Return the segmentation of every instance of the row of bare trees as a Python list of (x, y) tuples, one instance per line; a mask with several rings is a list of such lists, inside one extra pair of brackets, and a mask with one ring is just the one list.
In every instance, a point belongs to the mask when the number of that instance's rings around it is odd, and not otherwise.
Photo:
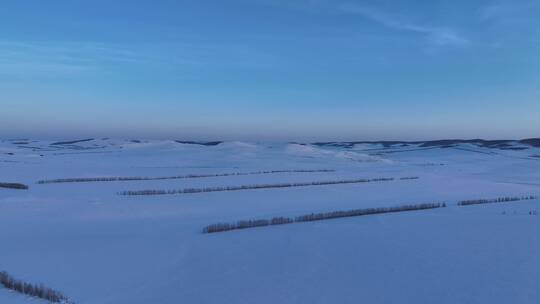
[(485, 199), (467, 200), (461, 201), (456, 205), (461, 206), (473, 205), (482, 204), (497, 203), (512, 202), (526, 200), (531, 200), (539, 198), (536, 196), (522, 196), (520, 197), (502, 197), (491, 199)]
[(214, 233), (242, 229), (276, 225), (315, 221), (326, 220), (338, 218), (362, 216), (369, 215), (389, 213), (422, 210), (447, 207), (445, 203), (427, 203), (425, 204), (407, 205), (401, 206), (360, 209), (356, 209), (343, 211), (336, 211), (320, 213), (314, 213), (298, 216), (294, 218), (288, 217), (277, 217), (270, 219), (244, 220), (233, 223), (219, 223), (210, 225), (203, 228), (203, 233)]
[(29, 283), (16, 279), (3, 270), (0, 274), (0, 285), (1, 285), (8, 289), (19, 293), (49, 301), (53, 303), (72, 303), (69, 299), (60, 292), (50, 288), (46, 287), (42, 284), (35, 284)]
[(323, 169), (312, 170), (304, 169), (299, 169), (295, 170), (276, 170), (266, 171), (244, 172), (217, 173), (213, 174), (192, 174), (172, 176), (156, 177), (103, 177), (81, 178), (68, 178), (58, 179), (40, 180), (36, 183), (40, 184), (61, 183), (91, 182), (102, 182), (125, 181), (133, 181), (156, 180), (183, 179), (197, 178), (220, 177), (234, 176), (255, 175), (285, 173), (314, 173), (335, 172), (335, 170)]
[(0, 188), (17, 189), (22, 190), (26, 190), (30, 188), (26, 185), (19, 183), (0, 183)]
[(199, 188), (189, 188), (169, 190), (147, 190), (125, 191), (117, 193), (120, 195), (132, 196), (149, 195), (185, 194), (202, 193), (209, 192), (233, 191), (259, 189), (281, 188), (315, 186), (328, 185), (343, 184), (364, 183), (375, 182), (392, 181), (396, 179), (392, 178), (375, 178), (373, 179), (357, 179), (349, 180), (327, 181), (308, 182), (296, 183), (263, 184), (246, 185), (238, 186), (211, 187)]
[(407, 177), (401, 177), (400, 180), (412, 180), (419, 179), (419, 177), (415, 176), (409, 176)]

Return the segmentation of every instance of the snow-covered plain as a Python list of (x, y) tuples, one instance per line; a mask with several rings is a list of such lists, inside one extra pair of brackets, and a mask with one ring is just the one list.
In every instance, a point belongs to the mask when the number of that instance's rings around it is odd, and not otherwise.
[[(489, 148), (469, 143), (423, 148), (418, 144), (386, 146), (378, 143), (364, 143), (351, 146), (227, 142), (215, 145), (182, 144), (174, 141), (140, 141), (98, 139), (89, 141), (53, 145), (52, 141), (0, 140), (0, 182), (16, 182), (30, 185), (30, 190), (0, 189), (0, 269), (26, 281), (44, 284), (61, 291), (79, 304), (193, 303), (540, 303), (540, 217), (529, 214), (540, 209), (539, 200), (457, 207), (459, 200), (540, 194), (540, 148), (529, 146), (521, 150)], [(449, 207), (435, 210), (346, 218), (325, 221), (266, 227), (212, 234), (202, 234), (205, 225), (239, 220), (301, 215), (305, 213), (444, 201)], [(119, 191), (298, 182), (416, 176), (420, 179), (387, 182), (156, 196), (119, 196)], [(334, 172), (304, 172), (163, 180), (38, 184), (37, 180), (75, 177), (162, 176), (299, 169), (304, 170), (328, 169)], [(0, 288), (0, 304), (45, 303)]]

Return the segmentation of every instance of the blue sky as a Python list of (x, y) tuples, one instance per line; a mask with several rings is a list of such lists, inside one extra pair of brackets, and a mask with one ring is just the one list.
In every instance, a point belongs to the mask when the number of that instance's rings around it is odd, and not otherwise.
[(346, 140), (464, 138), (519, 138), (540, 137), (540, 1), (440, 1), (242, 0), (213, 1), (149, 0), (84, 1), (80, 0), (3, 0), (0, 4), (0, 137), (65, 137), (96, 136), (203, 139), (266, 140)]

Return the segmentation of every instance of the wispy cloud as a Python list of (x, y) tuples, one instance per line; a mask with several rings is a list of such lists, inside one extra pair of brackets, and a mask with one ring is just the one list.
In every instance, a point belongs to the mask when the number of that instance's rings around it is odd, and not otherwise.
[(200, 68), (219, 68), (225, 66), (232, 66), (236, 68), (267, 68), (272, 66), (269, 62), (275, 59), (258, 51), (254, 48), (235, 43), (220, 43), (193, 41), (186, 41), (123, 45), (117, 44), (86, 42), (52, 41), (0, 41), (0, 75), (29, 76), (52, 76), (68, 74), (117, 70), (122, 73), (128, 70), (139, 69), (143, 71), (149, 68), (192, 74), (194, 72), (199, 73)]
[(78, 73), (91, 70), (92, 68), (87, 66), (77, 65), (72, 64), (52, 63), (26, 63), (20, 62), (12, 63), (0, 62), (0, 75), (16, 76), (21, 77), (32, 75), (43, 75), (62, 74), (69, 74)]
[(490, 4), (484, 7), (480, 11), (480, 16), (483, 20), (487, 21), (488, 20), (492, 21), (497, 20), (499, 21), (504, 20), (513, 20), (515, 21), (520, 20), (529, 19), (528, 17), (534, 18), (536, 20), (538, 17), (538, 13), (540, 9), (540, 2), (536, 1), (524, 0), (522, 1), (497, 1)]
[(431, 26), (410, 21), (409, 16), (405, 16), (401, 14), (394, 14), (380, 9), (375, 5), (366, 4), (365, 1), (361, 3), (357, 2), (347, 2), (336, 0), (258, 0), (259, 3), (290, 8), (309, 12), (330, 13), (335, 13), (359, 16), (385, 27), (394, 30), (413, 33), (423, 36), (429, 42), (430, 46), (437, 47), (462, 47), (469, 46), (472, 42), (462, 34), (450, 27)]
[[(539, 36), (538, 17), (540, 13), (540, 2), (537, 0), (526, 0), (518, 1), (503, 0), (499, 1), (495, 1), (479, 9), (478, 14), (480, 20), (485, 28), (497, 34), (493, 36), (493, 41), (489, 45), (496, 49), (507, 48), (514, 48), (519, 45), (522, 51), (528, 50), (537, 49), (540, 44)], [(527, 48), (522, 46), (527, 43)]]
[(19, 76), (32, 75), (54, 75), (70, 73), (78, 73), (126, 63), (132, 64), (149, 62), (150, 58), (128, 49), (122, 47), (105, 44), (81, 42), (46, 42), (24, 41), (0, 41), (0, 73), (4, 75), (11, 74)]
[(442, 27), (429, 26), (418, 24), (412, 22), (404, 21), (401, 17), (389, 14), (373, 7), (352, 3), (346, 3), (339, 5), (338, 9), (343, 13), (357, 15), (377, 23), (390, 29), (415, 33), (425, 36), (429, 42), (436, 46), (448, 46), (461, 47), (469, 45), (470, 41), (454, 30), (450, 28)]

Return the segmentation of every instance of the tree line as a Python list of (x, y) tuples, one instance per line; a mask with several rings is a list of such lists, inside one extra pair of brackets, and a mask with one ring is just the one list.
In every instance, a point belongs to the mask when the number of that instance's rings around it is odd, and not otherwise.
[(259, 189), (278, 188), (301, 187), (326, 185), (345, 184), (362, 183), (377, 182), (392, 181), (396, 178), (375, 178), (373, 179), (358, 179), (348, 180), (326, 181), (291, 183), (267, 184), (260, 184), (236, 186), (215, 187), (195, 188), (189, 188), (169, 190), (147, 190), (125, 191), (117, 193), (121, 195), (131, 196), (146, 195), (189, 194), (211, 192), (233, 191)]
[(281, 173), (310, 173), (331, 172), (335, 172), (335, 170), (323, 169), (314, 170), (300, 169), (298, 170), (276, 170), (266, 171), (244, 172), (219, 173), (211, 174), (193, 174), (159, 177), (103, 177), (81, 178), (68, 178), (58, 179), (40, 180), (36, 183), (40, 184), (61, 183), (90, 182), (102, 182), (125, 181), (159, 180), (180, 179), (200, 178), (217, 177), (237, 176), (248, 175), (274, 174)]
[(42, 284), (35, 284), (29, 283), (16, 279), (3, 270), (0, 274), (0, 285), (2, 285), (7, 289), (26, 295), (42, 299), (49, 301), (53, 303), (72, 303), (69, 299), (60, 292), (50, 288), (46, 287)]
[(493, 199), (485, 199), (467, 200), (461, 201), (456, 205), (461, 206), (473, 205), (482, 204), (497, 203), (512, 202), (526, 200), (530, 200), (537, 199), (537, 197), (535, 196), (522, 196), (520, 197), (501, 197)]
[(271, 219), (242, 220), (234, 223), (219, 223), (210, 225), (203, 228), (203, 233), (214, 233), (235, 230), (259, 227), (305, 222), (325, 220), (348, 217), (353, 217), (388, 213), (401, 212), (441, 208), (447, 207), (445, 203), (427, 203), (423, 204), (407, 205), (400, 206), (359, 209), (355, 209), (343, 211), (336, 211), (320, 213), (312, 213), (295, 217), (275, 217)]
[(26, 185), (19, 183), (1, 183), (0, 181), (0, 188), (4, 188), (15, 189), (26, 190), (30, 188)]

